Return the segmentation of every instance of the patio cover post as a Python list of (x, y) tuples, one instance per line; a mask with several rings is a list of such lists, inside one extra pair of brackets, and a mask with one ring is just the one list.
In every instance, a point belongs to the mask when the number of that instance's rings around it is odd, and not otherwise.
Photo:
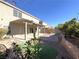
[(25, 40), (29, 40), (27, 38), (27, 22), (25, 22)]
[(45, 33), (45, 25), (44, 27), (44, 35)]

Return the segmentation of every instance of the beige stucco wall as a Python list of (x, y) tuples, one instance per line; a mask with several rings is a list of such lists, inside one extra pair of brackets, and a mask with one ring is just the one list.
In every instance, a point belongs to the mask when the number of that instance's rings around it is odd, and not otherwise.
[(13, 10), (14, 9), (7, 6), (4, 4), (0, 3), (0, 24), (1, 26), (0, 27), (5, 27), (9, 25), (9, 22), (15, 20), (19, 18), (13, 16), (13, 11), (12, 13)]
[[(7, 6), (7, 5), (0, 2), (0, 27), (5, 27), (10, 25), (8, 24), (12, 21), (19, 19), (18, 17), (13, 16), (13, 8), (9, 6)], [(29, 15), (22, 12), (22, 18), (23, 18), (34, 21), (35, 23), (39, 23), (39, 20), (38, 20), (32, 16)]]
[(36, 19), (30, 16), (23, 13), (22, 12), (22, 17), (29, 20), (32, 20), (34, 23), (39, 24), (39, 20)]
[[(11, 4), (5, 2), (4, 4), (0, 2), (0, 28), (3, 27), (7, 28), (9, 25), (11, 21), (14, 21), (21, 18), (15, 17), (15, 16), (13, 16), (13, 10), (15, 8), (22, 12), (22, 18), (27, 19), (27, 20), (32, 20), (34, 23), (39, 24), (39, 19), (31, 15), (28, 13), (21, 10), (22, 9), (16, 8), (15, 6), (12, 6)], [(13, 31), (16, 32), (19, 26), (19, 32), (22, 32), (20, 30), (22, 30), (23, 27), (20, 27), (24, 25), (19, 25), (16, 28), (13, 27)], [(24, 38), (24, 34), (17, 34), (17, 35), (13, 35), (17, 37), (21, 37), (21, 38)], [(33, 33), (30, 33), (28, 34), (28, 38), (32, 38), (33, 37)], [(41, 30), (39, 29), (36, 31), (36, 36), (38, 36), (38, 30)], [(46, 23), (43, 23), (43, 25), (47, 25)], [(8, 6), (8, 5), (11, 5), (11, 6)], [(8, 5), (7, 4), (8, 4)]]

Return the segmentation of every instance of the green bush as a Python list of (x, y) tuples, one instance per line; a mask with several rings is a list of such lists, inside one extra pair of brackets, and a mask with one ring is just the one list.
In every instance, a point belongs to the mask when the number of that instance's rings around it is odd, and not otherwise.
[[(17, 46), (15, 46), (14, 50), (17, 52), (15, 53), (20, 55), (22, 59), (56, 59), (57, 54), (58, 54), (57, 50), (51, 47), (51, 46), (39, 44), (36, 44), (35, 45), (35, 39), (34, 42), (33, 41), (31, 42), (32, 41), (25, 42), (27, 43), (23, 43)], [(32, 43), (33, 43), (34, 43), (33, 45)]]
[(2, 28), (0, 28), (0, 39), (4, 38), (3, 37), (7, 32), (7, 30)]

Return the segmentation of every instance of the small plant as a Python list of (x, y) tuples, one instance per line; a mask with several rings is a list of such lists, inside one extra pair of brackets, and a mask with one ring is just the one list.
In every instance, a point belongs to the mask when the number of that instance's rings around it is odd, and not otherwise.
[(22, 52), (22, 49), (21, 48), (18, 44), (14, 43), (13, 44), (13, 51), (17, 57), (19, 59), (24, 59)]
[[(13, 43), (13, 51), (16, 55), (18, 59), (39, 59), (38, 54), (41, 49), (42, 48), (39, 48), (40, 45), (34, 41), (30, 40), (31, 41), (28, 41), (25, 43), (24, 44), (21, 48), (21, 46), (16, 44), (17, 43)], [(36, 44), (35, 45), (35, 43), (36, 43)]]
[(0, 28), (0, 39), (4, 38), (3, 37), (7, 32), (7, 30), (2, 28)]
[(5, 58), (5, 53), (1, 52), (0, 53), (0, 59), (5, 59), (6, 57)]
[(1, 44), (0, 45), (0, 59), (5, 59), (6, 57), (6, 49), (7, 49), (5, 45)]

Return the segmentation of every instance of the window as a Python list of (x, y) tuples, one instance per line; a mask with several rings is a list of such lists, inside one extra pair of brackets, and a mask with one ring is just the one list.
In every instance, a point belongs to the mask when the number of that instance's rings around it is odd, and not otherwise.
[(20, 12), (18, 12), (18, 17), (22, 18), (22, 13)]
[(13, 11), (13, 15), (17, 17), (17, 10), (14, 9)]
[(13, 15), (16, 17), (22, 18), (22, 13), (19, 11), (15, 9), (13, 11)]
[(30, 33), (33, 33), (33, 28), (30, 28)]
[(32, 33), (36, 32), (37, 28), (30, 28), (30, 33)]
[(42, 25), (44, 23), (42, 21), (38, 21), (40, 22), (38, 23)]

